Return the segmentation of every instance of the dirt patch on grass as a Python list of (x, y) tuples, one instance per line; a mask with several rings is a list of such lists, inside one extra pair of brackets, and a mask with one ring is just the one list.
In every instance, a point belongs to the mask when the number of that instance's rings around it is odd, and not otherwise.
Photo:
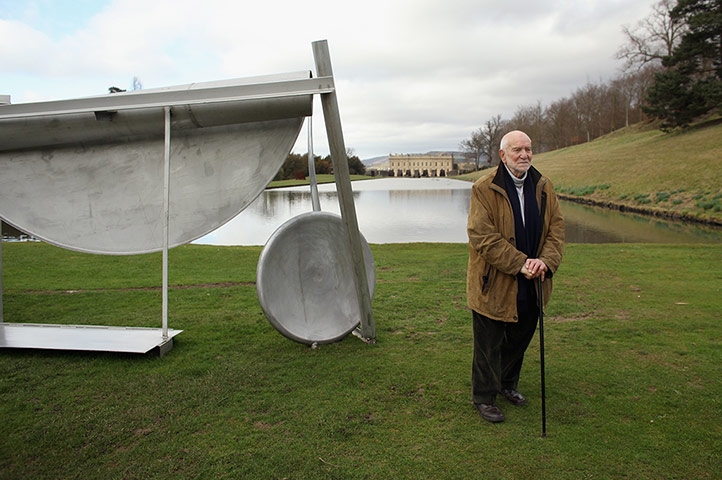
[(564, 323), (580, 321), (585, 320), (591, 317), (591, 315), (582, 315), (578, 316), (554, 316), (546, 317), (545, 315), (545, 319), (551, 323)]

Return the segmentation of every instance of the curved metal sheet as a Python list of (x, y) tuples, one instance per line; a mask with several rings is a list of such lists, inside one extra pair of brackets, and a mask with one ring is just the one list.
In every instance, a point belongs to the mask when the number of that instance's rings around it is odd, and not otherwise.
[[(341, 216), (321, 211), (302, 214), (283, 224), (271, 237), (264, 248), (258, 261), (256, 282), (259, 301), (268, 320), (280, 333), (290, 339), (304, 344), (327, 343), (339, 340), (347, 335), (359, 324), (360, 314), (354, 282), (353, 268), (345, 231)], [(375, 270), (372, 253), (365, 239), (361, 238), (370, 295), (374, 296)]]
[[(162, 250), (163, 174), (163, 137), (133, 141), (69, 146), (36, 150), (11, 151), (0, 154), (0, 216), (9, 223), (47, 242), (78, 251), (108, 254), (137, 254)], [(169, 246), (173, 247), (197, 239), (224, 224), (250, 204), (273, 178), (293, 146), (302, 125), (302, 118), (296, 118), (199, 129), (186, 129), (171, 135), (171, 165)]]
[[(126, 107), (116, 112), (77, 108), (69, 114), (62, 105), (82, 105), (84, 101), (48, 102), (55, 110), (46, 110), (31, 104), (12, 105), (19, 113), (3, 115), (0, 123), (0, 217), (7, 222), (47, 242), (78, 251), (107, 254), (137, 254), (162, 250), (164, 127), (163, 108), (144, 106), (144, 100), (181, 102), (172, 107), (169, 242), (170, 247), (190, 242), (223, 225), (250, 204), (273, 178), (293, 146), (305, 116), (311, 115), (312, 95), (258, 98), (265, 86), (248, 85), (249, 79), (209, 83), (96, 97), (87, 100), (88, 108), (96, 101), (111, 98)], [(240, 93), (252, 88), (250, 98), (222, 98), (235, 85)], [(264, 79), (308, 78), (307, 71)], [(23, 105), (31, 105), (39, 113), (28, 116), (23, 114)]]
[[(0, 118), (0, 152), (16, 150), (45, 149), (68, 146), (93, 145), (101, 143), (128, 142), (153, 138), (164, 138), (164, 110), (158, 107), (143, 107), (117, 111), (94, 111), (9, 118)], [(311, 114), (310, 96), (282, 98), (241, 100), (192, 105), (181, 105), (172, 107), (171, 135), (183, 135), (183, 130), (292, 118), (300, 118)]]

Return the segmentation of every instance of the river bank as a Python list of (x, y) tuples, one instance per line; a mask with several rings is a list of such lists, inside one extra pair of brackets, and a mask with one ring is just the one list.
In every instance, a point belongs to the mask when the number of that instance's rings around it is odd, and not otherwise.
[(635, 206), (590, 198), (566, 195), (558, 193), (559, 198), (570, 202), (598, 207), (605, 208), (622, 212), (628, 212), (655, 217), (678, 221), (694, 223), (716, 227), (722, 227), (722, 221), (715, 218), (702, 218), (692, 215), (688, 212), (680, 212), (655, 208), (648, 208), (641, 206)]
[[(623, 212), (634, 213), (647, 216), (676, 221), (694, 223), (714, 227), (722, 227), (722, 217), (712, 217), (708, 216), (702, 217), (695, 213), (684, 210), (676, 210), (661, 208), (657, 206), (653, 207), (647, 207), (643, 205), (634, 205), (606, 199), (600, 199), (587, 196), (571, 195), (557, 191), (557, 196), (563, 200), (579, 204), (597, 207)], [(489, 172), (489, 168), (481, 171), (450, 178), (473, 182), (482, 176)]]

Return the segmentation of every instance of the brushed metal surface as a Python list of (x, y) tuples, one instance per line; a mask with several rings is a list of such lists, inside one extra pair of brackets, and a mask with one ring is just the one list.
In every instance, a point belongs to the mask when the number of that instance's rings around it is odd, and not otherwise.
[[(279, 227), (266, 244), (259, 258), (256, 283), (259, 302), (269, 322), (282, 334), (292, 340), (309, 345), (315, 343), (322, 344), (339, 340), (347, 335), (359, 324), (360, 316), (348, 239), (341, 217), (331, 213), (318, 211), (305, 213), (293, 218)], [(373, 296), (375, 280), (375, 268), (372, 253), (365, 239), (361, 236), (369, 293)]]
[[(8, 223), (52, 244), (78, 251), (107, 254), (137, 254), (162, 250), (164, 138), (164, 112), (162, 107), (144, 107), (139, 99), (127, 109), (116, 111), (80, 111), (58, 114), (35, 107), (38, 116), (0, 117), (0, 217)], [(226, 83), (207, 88), (190, 89), (186, 86), (152, 93), (154, 101), (160, 101), (166, 93), (178, 102), (184, 99), (190, 104), (171, 107), (169, 241), (170, 248), (195, 240), (224, 224), (250, 204), (273, 178), (296, 140), (305, 116), (312, 113), (312, 95), (226, 101), (222, 98), (214, 99), (213, 92), (226, 92)], [(12, 107), (19, 116), (22, 104), (0, 106), (0, 113)], [(48, 102), (62, 111), (63, 102)], [(254, 87), (255, 96), (264, 90), (262, 85)], [(297, 76), (306, 80), (309, 72), (299, 72)], [(208, 103), (191, 104), (199, 98)], [(132, 92), (123, 97), (134, 99)]]

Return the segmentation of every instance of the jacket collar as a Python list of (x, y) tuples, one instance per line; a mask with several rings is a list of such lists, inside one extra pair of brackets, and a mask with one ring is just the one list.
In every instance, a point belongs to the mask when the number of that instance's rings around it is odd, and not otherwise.
[[(505, 184), (506, 184), (504, 172), (504, 166), (502, 162), (500, 162), (493, 180), (492, 179), (492, 184), (496, 185), (505, 191)], [(531, 177), (532, 182), (537, 186), (542, 176), (540, 172), (533, 166), (530, 166), (528, 173)]]

